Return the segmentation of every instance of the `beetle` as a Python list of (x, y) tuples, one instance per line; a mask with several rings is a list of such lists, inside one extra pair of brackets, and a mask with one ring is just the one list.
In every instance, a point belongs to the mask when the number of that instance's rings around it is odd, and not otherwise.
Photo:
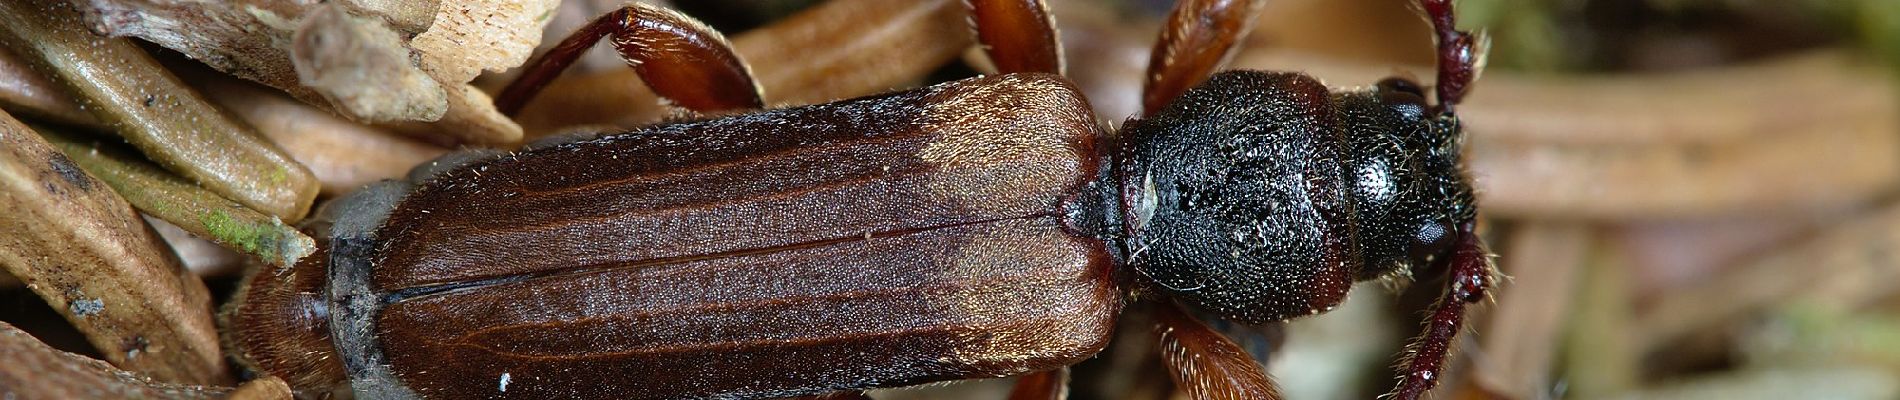
[(1424, 87), (1403, 77), (1338, 92), (1303, 74), (1237, 70), (1212, 74), (1260, 7), (1258, 2), (1185, 1), (1176, 6), (1154, 54), (1144, 95), (1145, 113), (1112, 136), (1100, 127), (1085, 98), (1066, 80), (1051, 18), (1041, 1), (967, 1), (977, 35), (1002, 74), (817, 105), (766, 110), (746, 67), (717, 33), (671, 10), (635, 4), (601, 17), (534, 62), (498, 97), (498, 108), (511, 113), (595, 42), (607, 37), (657, 94), (709, 117), (649, 126), (622, 133), (563, 135), (512, 152), (466, 151), (418, 168), (404, 181), (380, 182), (326, 205), (309, 228), (323, 242), (321, 251), (291, 267), (253, 274), (224, 316), (235, 352), (253, 370), (283, 377), (304, 396), (343, 391), (365, 398), (567, 397), (572, 398), (789, 398), (947, 380), (1030, 374), (1018, 394), (1050, 396), (1061, 391), (1063, 369), (1102, 350), (1125, 301), (1157, 303), (1159, 336), (1177, 385), (1198, 399), (1274, 397), (1261, 366), (1186, 310), (1256, 325), (1324, 312), (1342, 301), (1351, 283), (1443, 264), (1451, 283), (1402, 362), (1398, 398), (1416, 399), (1433, 386), (1468, 304), (1482, 300), (1497, 278), (1476, 229), (1473, 190), (1460, 163), (1462, 129), (1454, 109), (1477, 70), (1478, 39), (1455, 29), (1449, 0), (1420, 0), (1439, 42), (1438, 104), (1428, 104)]

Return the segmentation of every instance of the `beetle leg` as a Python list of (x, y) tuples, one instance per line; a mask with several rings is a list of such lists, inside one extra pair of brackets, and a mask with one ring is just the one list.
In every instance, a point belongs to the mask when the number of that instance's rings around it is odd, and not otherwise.
[(1466, 305), (1486, 299), (1499, 276), (1484, 243), (1475, 233), (1475, 223), (1467, 222), (1459, 229), (1460, 238), (1449, 261), (1448, 286), (1440, 300), (1433, 307), (1425, 324), (1424, 333), (1408, 346), (1399, 368), (1403, 374), (1398, 385), (1392, 393), (1397, 400), (1416, 400), (1433, 388), (1439, 379), (1455, 338), (1462, 326)]
[(1156, 329), (1164, 363), (1169, 369), (1177, 388), (1187, 393), (1189, 398), (1198, 400), (1231, 399), (1280, 399), (1280, 395), (1262, 366), (1236, 344), (1187, 314), (1176, 306), (1170, 304), (1156, 307)]
[(1189, 88), (1202, 82), (1217, 68), (1226, 63), (1257, 17), (1264, 4), (1265, 0), (1184, 0), (1176, 3), (1151, 54), (1144, 85), (1142, 102), (1144, 115), (1153, 115)]
[(613, 35), (612, 43), (621, 56), (656, 94), (690, 110), (701, 112), (763, 108), (762, 92), (746, 66), (723, 36), (700, 22), (671, 10), (635, 2), (609, 13), (582, 27), (544, 55), (527, 64), (523, 74), (503, 90), (496, 100), (496, 107), (505, 114), (513, 115), (584, 52), (609, 34)]
[(1040, 72), (1062, 74), (1064, 69), (1064, 61), (1053, 18), (1043, 0), (968, 0), (964, 2), (970, 13), (970, 21), (979, 41), (984, 47), (1000, 73), (1027, 72)]
[(1067, 386), (1070, 376), (1069, 368), (1065, 366), (1057, 369), (1033, 373), (1019, 377), (1008, 399), (1013, 400), (1059, 400), (1067, 398)]
[(1485, 41), (1484, 36), (1457, 30), (1453, 11), (1452, 0), (1420, 0), (1417, 4), (1433, 28), (1437, 45), (1438, 57), (1436, 92), (1441, 107), (1448, 110), (1461, 101), (1470, 83), (1475, 80), (1483, 64)]

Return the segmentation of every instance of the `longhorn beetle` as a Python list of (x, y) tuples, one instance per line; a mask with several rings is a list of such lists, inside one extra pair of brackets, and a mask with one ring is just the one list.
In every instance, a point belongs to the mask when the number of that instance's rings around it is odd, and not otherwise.
[(1077, 89), (1065, 79), (1052, 19), (1039, 0), (966, 1), (978, 38), (1003, 74), (818, 105), (766, 110), (750, 73), (719, 34), (676, 12), (636, 3), (599, 18), (541, 58), (499, 96), (498, 107), (512, 113), (593, 43), (606, 37), (657, 93), (686, 109), (723, 115), (605, 135), (568, 135), (528, 145), (518, 152), (464, 152), (417, 169), (407, 180), (377, 183), (328, 205), (309, 229), (327, 243), (321, 252), (292, 267), (254, 275), (226, 315), (240, 359), (259, 372), (285, 377), (305, 396), (344, 390), (363, 398), (764, 398), (801, 396), (947, 380), (1031, 374), (1017, 394), (1048, 396), (1061, 390), (1064, 368), (1102, 350), (1125, 301), (1155, 302), (1161, 346), (1178, 385), (1197, 398), (1274, 398), (1262, 368), (1229, 341), (1186, 314), (1189, 309), (1250, 325), (1325, 312), (1343, 300), (1352, 282), (1399, 274), (1436, 262), (1450, 273), (1449, 286), (1400, 364), (1399, 399), (1416, 399), (1433, 386), (1469, 304), (1484, 299), (1496, 276), (1476, 230), (1473, 191), (1461, 165), (1462, 128), (1454, 109), (1477, 72), (1478, 43), (1454, 27), (1450, 0), (1420, 0), (1438, 42), (1437, 104), (1428, 104), (1423, 86), (1401, 77), (1338, 92), (1303, 74), (1253, 71), (1212, 72), (1231, 51), (1262, 1), (1191, 0), (1177, 4), (1151, 58), (1142, 115), (1108, 136)]

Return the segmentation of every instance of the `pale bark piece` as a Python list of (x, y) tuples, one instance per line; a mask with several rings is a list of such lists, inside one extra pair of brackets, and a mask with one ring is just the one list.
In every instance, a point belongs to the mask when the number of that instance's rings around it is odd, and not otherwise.
[(290, 59), (301, 84), (314, 90), (342, 113), (371, 122), (416, 120), (429, 121), (441, 119), (447, 110), (447, 95), (443, 85), (413, 64), (411, 50), (405, 45), (400, 34), (377, 19), (351, 16), (340, 3), (325, 3), (314, 7), (304, 14), (291, 40)]
[(10, 0), (0, 3), (0, 40), (17, 52), (39, 72), (52, 77), (87, 110), (154, 161), (204, 187), (251, 208), (294, 222), (307, 212), (317, 193), (317, 181), (309, 172), (246, 125), (208, 103), (129, 40), (97, 36), (85, 30), (76, 11), (70, 5), (50, 0)]
[[(5, 323), (0, 323), (0, 361), (0, 393), (0, 398), (12, 400), (119, 399), (223, 399), (231, 389), (223, 387), (164, 383), (116, 368), (105, 362), (51, 348), (25, 332)], [(259, 387), (246, 393), (268, 393), (268, 383), (245, 384)], [(246, 397), (252, 399), (288, 399), (287, 387), (284, 397)]]
[[(327, 106), (352, 119), (371, 123), (435, 122), (419, 129), (453, 142), (486, 145), (509, 145), (521, 141), (520, 127), (494, 110), (487, 96), (466, 83), (478, 73), (517, 67), (540, 41), (540, 27), (550, 16), (558, 0), (500, 1), (496, 0), (426, 1), (361, 0), (332, 2), (224, 2), (195, 0), (80, 0), (95, 31), (117, 36), (136, 36), (177, 51), (227, 73), (280, 89), (305, 102)], [(317, 37), (347, 39), (341, 44), (327, 40), (319, 47)], [(307, 81), (304, 76), (343, 77)]]
[(47, 126), (35, 126), (40, 134), (86, 172), (100, 179), (139, 210), (180, 227), (196, 236), (210, 240), (226, 248), (255, 256), (267, 262), (288, 266), (316, 250), (314, 241), (278, 218), (263, 214), (231, 201), (166, 171), (119, 147), (91, 140)]
[(175, 256), (123, 199), (14, 118), (0, 113), (0, 211), (0, 265), (58, 310), (113, 364), (169, 383), (220, 384), (230, 381), (212, 321), (210, 297), (202, 282), (183, 268)]

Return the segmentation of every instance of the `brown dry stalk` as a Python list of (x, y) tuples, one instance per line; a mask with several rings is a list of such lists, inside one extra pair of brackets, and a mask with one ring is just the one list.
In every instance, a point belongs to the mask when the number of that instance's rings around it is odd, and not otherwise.
[(1642, 350), (1654, 351), (1692, 333), (1748, 315), (1763, 308), (1792, 302), (1803, 297), (1822, 300), (1820, 304), (1840, 309), (1851, 310), (1900, 291), (1900, 243), (1900, 202), (1827, 229), (1806, 241), (1786, 247), (1764, 257), (1718, 274), (1696, 286), (1676, 289), (1640, 314), (1635, 325)]
[[(766, 26), (733, 37), (734, 46), (753, 72), (769, 103), (775, 106), (802, 105), (874, 93), (912, 84), (934, 69), (952, 60), (972, 42), (961, 2), (949, 0), (902, 1), (868, 0), (833, 0)], [(555, 133), (570, 126), (593, 125), (623, 126), (654, 122), (663, 114), (654, 97), (630, 68), (580, 75), (571, 74), (555, 81), (516, 117), (531, 137)]]
[[(27, 333), (5, 323), (0, 323), (0, 360), (6, 360), (0, 363), (0, 398), (24, 400), (107, 399), (222, 399), (231, 388), (208, 386), (162, 383), (139, 375), (121, 370), (101, 361), (51, 348)], [(268, 391), (268, 384), (263, 384), (249, 391)], [(250, 397), (257, 399), (277, 398), (288, 399), (287, 387), (283, 397)]]
[(466, 83), (483, 70), (496, 71), (520, 65), (540, 40), (540, 27), (556, 5), (556, 0), (514, 0), (286, 2), (181, 2), (154, 0), (80, 0), (95, 30), (115, 36), (137, 36), (177, 51), (227, 73), (283, 90), (306, 102), (326, 105), (353, 119), (372, 122), (432, 122), (421, 128), (453, 142), (507, 146), (521, 140), (521, 128), (495, 111), (488, 96)]
[(41, 135), (87, 172), (103, 181), (140, 211), (171, 223), (199, 237), (210, 240), (228, 249), (253, 255), (266, 262), (288, 266), (315, 250), (313, 240), (277, 218), (246, 208), (166, 171), (121, 148), (85, 138), (61, 129), (45, 126), (35, 126)]
[(114, 364), (167, 382), (217, 384), (230, 381), (212, 322), (210, 297), (201, 281), (186, 270), (130, 206), (101, 181), (95, 179), (17, 120), (0, 112), (0, 210), (0, 256), (0, 265), (53, 306)]
[(247, 206), (292, 222), (304, 216), (317, 194), (317, 182), (309, 172), (242, 123), (209, 104), (127, 39), (112, 39), (94, 35), (84, 29), (77, 13), (68, 5), (47, 0), (0, 0), (0, 38), (39, 72), (52, 77), (87, 110), (159, 164), (211, 190)]

